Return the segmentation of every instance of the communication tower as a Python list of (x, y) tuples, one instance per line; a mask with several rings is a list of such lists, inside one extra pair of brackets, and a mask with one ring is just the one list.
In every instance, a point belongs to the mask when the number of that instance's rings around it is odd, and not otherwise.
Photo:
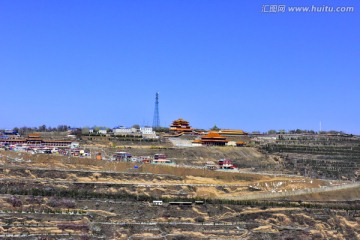
[(155, 106), (153, 119), (153, 123), (152, 127), (155, 128), (160, 127), (160, 123), (159, 110), (159, 94), (157, 91), (155, 99)]

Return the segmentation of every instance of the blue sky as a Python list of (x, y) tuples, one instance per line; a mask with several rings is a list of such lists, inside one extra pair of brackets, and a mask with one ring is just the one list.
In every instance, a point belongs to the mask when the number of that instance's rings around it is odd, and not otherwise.
[[(0, 129), (12, 127), (66, 124), (72, 126), (130, 126), (134, 124), (152, 125), (155, 93), (160, 91), (160, 124), (167, 127), (173, 120), (181, 117), (189, 121), (193, 127), (209, 129), (215, 124), (221, 128), (234, 128), (249, 131), (266, 131), (270, 129), (301, 129), (318, 130), (320, 120), (324, 130), (338, 130), (359, 134), (360, 113), (359, 109), (360, 69), (360, 1), (248, 0), (161, 0), (147, 1), (143, 0), (91, 1), (85, 0), (21, 1), (1, 0), (0, 5), (0, 82), (1, 96)], [(354, 6), (355, 13), (261, 13), (262, 5), (283, 4), (287, 6)]]

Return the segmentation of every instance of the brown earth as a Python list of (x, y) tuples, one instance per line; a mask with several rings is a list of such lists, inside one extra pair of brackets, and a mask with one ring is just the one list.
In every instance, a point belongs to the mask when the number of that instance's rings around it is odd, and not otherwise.
[[(358, 202), (349, 200), (359, 199), (359, 188), (296, 196), (286, 199), (291, 201), (276, 200), (266, 201), (226, 201), (240, 195), (266, 193), (273, 191), (289, 191), (331, 185), (329, 181), (298, 176), (263, 175), (259, 174), (211, 171), (202, 169), (152, 165), (145, 165), (134, 171), (134, 163), (116, 163), (91, 159), (66, 157), (50, 155), (32, 155), (9, 152), (0, 152), (0, 192), (0, 238), (15, 239), (29, 239), (32, 233), (34, 239), (216, 239), (359, 239), (360, 207)], [(230, 158), (248, 167), (267, 169), (269, 165), (282, 167), (282, 160), (263, 154), (252, 148), (194, 148), (184, 149), (139, 147), (126, 149), (134, 155), (149, 155), (161, 152), (178, 161), (188, 164), (194, 163), (200, 166), (209, 159), (215, 161), (220, 158)], [(171, 201), (193, 201), (190, 206), (168, 204), (166, 196)], [(155, 199), (164, 199), (163, 206), (156, 206), (151, 203)], [(198, 198), (205, 203), (198, 205), (193, 202)], [(107, 148), (109, 154), (120, 149)], [(326, 202), (333, 199), (339, 201), (334, 203)]]

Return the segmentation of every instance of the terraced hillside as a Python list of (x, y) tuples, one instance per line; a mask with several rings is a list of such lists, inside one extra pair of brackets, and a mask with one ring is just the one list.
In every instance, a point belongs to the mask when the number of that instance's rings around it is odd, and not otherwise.
[[(146, 164), (134, 170), (135, 163), (99, 161), (92, 159), (71, 158), (51, 155), (32, 155), (9, 152), (2, 152), (0, 159), (0, 238), (13, 239), (288, 239), (359, 239), (360, 210), (358, 190), (359, 185), (352, 185), (347, 182), (320, 180), (313, 177), (340, 179), (353, 179), (358, 168), (359, 140), (354, 137), (342, 139), (334, 137), (318, 138), (297, 135), (296, 139), (283, 138), (275, 142), (262, 145), (260, 149), (248, 147), (244, 148), (224, 147), (175, 148), (167, 146), (153, 147), (133, 147), (125, 149), (135, 155), (150, 155), (161, 152), (181, 164), (201, 166), (207, 161), (215, 161), (221, 158), (230, 158), (241, 168), (251, 168), (251, 171), (262, 170), (283, 173), (286, 168), (288, 173), (299, 173), (309, 177), (263, 174), (247, 172), (217, 172), (198, 168), (162, 166)], [(340, 174), (326, 170), (334, 166), (341, 169)], [(163, 205), (153, 205), (152, 200), (163, 200)], [(170, 202), (190, 202), (189, 205), (174, 205)], [(109, 155), (118, 149), (108, 148), (104, 150)], [(194, 202), (202, 201), (201, 205)]]
[(232, 160), (234, 164), (240, 168), (253, 168), (258, 170), (265, 169), (282, 169), (282, 164), (271, 156), (267, 156), (262, 153), (255, 147), (187, 147), (189, 148), (181, 147), (171, 147), (164, 145), (159, 145), (155, 147), (135, 146), (120, 146), (116, 148), (93, 148), (93, 152), (97, 152), (101, 149), (104, 153), (104, 156), (109, 157), (116, 151), (125, 151), (130, 153), (134, 156), (153, 156), (157, 153), (162, 153), (172, 160), (176, 163), (181, 165), (182, 164), (198, 166), (204, 166), (207, 161), (211, 161), (216, 162), (220, 159), (226, 158)]
[[(333, 188), (346, 186), (346, 182), (328, 181), (292, 176), (280, 176), (233, 172), (220, 172), (194, 168), (146, 165), (138, 169), (133, 168), (135, 163), (108, 162), (95, 160), (46, 155), (31, 155), (8, 152), (1, 152), (0, 157), (0, 238), (11, 239), (235, 239), (358, 239), (360, 235), (359, 201), (353, 200), (333, 202), (313, 201), (311, 189), (316, 190), (316, 195)], [(287, 200), (291, 196), (309, 196), (307, 201)], [(154, 205), (152, 200), (163, 200), (163, 205)]]
[[(161, 206), (157, 206), (145, 201), (132, 201), (97, 199), (73, 199), (53, 197), (43, 197), (4, 195), (0, 198), (1, 209), (0, 214), (0, 238), (13, 239), (359, 239), (359, 229), (360, 219), (358, 210), (327, 209), (314, 205), (308, 205), (304, 207), (293, 206), (289, 203), (264, 203), (244, 203), (240, 205), (230, 204), (176, 205), (165, 203)], [(264, 204), (268, 206), (259, 206)]]
[(346, 136), (348, 135), (338, 136), (308, 135), (281, 135), (276, 142), (262, 145), (261, 148), (265, 153), (277, 155), (281, 157), (284, 161), (284, 167), (288, 172), (299, 173), (302, 175), (317, 178), (339, 179), (360, 180), (360, 138), (357, 136)]

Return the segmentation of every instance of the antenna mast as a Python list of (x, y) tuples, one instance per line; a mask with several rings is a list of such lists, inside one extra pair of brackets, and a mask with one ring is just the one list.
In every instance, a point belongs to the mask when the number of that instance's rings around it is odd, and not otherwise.
[(156, 128), (160, 127), (160, 123), (159, 110), (159, 94), (157, 91), (155, 99), (155, 106), (153, 119), (153, 123), (152, 127), (155, 128)]

